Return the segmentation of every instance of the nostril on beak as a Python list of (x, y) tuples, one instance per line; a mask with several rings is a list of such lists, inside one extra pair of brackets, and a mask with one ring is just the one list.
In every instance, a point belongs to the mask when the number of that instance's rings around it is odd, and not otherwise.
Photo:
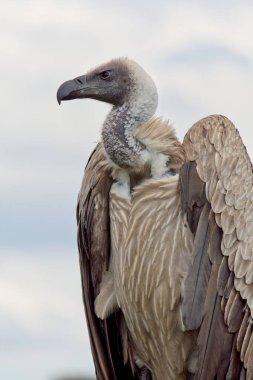
[(79, 78), (75, 80), (78, 80), (76, 81), (83, 85), (83, 83)]

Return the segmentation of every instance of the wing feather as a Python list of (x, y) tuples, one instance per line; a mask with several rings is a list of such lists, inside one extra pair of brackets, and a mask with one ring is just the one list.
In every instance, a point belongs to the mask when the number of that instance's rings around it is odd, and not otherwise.
[(206, 204), (201, 214), (199, 222), (201, 226), (198, 230), (195, 237), (193, 250), (194, 260), (191, 270), (188, 273), (186, 281), (187, 285), (184, 291), (184, 300), (182, 308), (182, 314), (184, 325), (190, 330), (197, 329), (201, 324), (203, 317), (203, 313), (199, 312), (199, 302), (203, 303), (206, 297), (208, 282), (210, 275), (211, 267), (209, 259), (206, 253), (208, 246), (209, 236), (210, 232), (209, 228), (208, 219), (210, 208), (208, 204)]
[[(188, 221), (195, 235), (195, 245), (203, 225), (207, 223), (210, 232), (206, 242), (208, 249), (202, 250), (201, 255), (208, 255), (211, 267), (210, 274), (207, 279), (208, 286), (205, 299), (199, 295), (194, 299), (191, 282), (195, 281), (197, 285), (194, 291), (194, 295), (198, 294), (199, 279), (190, 280), (188, 275), (185, 285), (190, 295), (185, 292), (189, 301), (183, 302), (182, 309), (186, 315), (192, 315), (192, 307), (198, 305), (195, 311), (203, 317), (198, 337), (199, 357), (199, 367), (195, 379), (222, 379), (253, 378), (253, 335), (252, 331), (253, 301), (253, 196), (253, 184), (252, 165), (238, 132), (232, 123), (226, 117), (215, 115), (201, 120), (192, 127), (185, 136), (184, 145), (188, 161), (183, 169), (181, 174), (183, 203), (188, 215)], [(211, 207), (208, 221), (203, 221), (203, 210), (196, 212), (199, 200), (198, 191), (203, 191), (203, 186), (207, 201)], [(196, 260), (193, 261), (196, 267), (191, 270), (192, 275), (199, 274)], [(187, 177), (185, 175), (186, 166), (195, 174)], [(191, 188), (195, 188), (195, 194), (191, 196)], [(244, 365), (244, 370), (238, 356), (240, 351), (240, 358)], [(201, 261), (207, 260), (202, 256)], [(186, 324), (187, 329), (192, 326)], [(199, 179), (195, 177), (198, 172)]]
[(99, 292), (99, 288), (104, 274), (108, 270), (110, 254), (110, 231), (109, 208), (109, 193), (112, 183), (112, 179), (109, 167), (108, 168), (101, 144), (98, 144), (90, 158), (85, 170), (85, 173), (78, 199), (77, 213), (78, 235), (78, 241), (83, 297), (92, 352), (95, 366), (96, 374), (98, 380), (129, 379), (149, 379), (149, 371), (142, 372), (138, 371), (134, 362), (128, 335), (122, 313), (120, 309), (105, 320), (101, 320), (96, 316), (94, 308), (95, 299)]

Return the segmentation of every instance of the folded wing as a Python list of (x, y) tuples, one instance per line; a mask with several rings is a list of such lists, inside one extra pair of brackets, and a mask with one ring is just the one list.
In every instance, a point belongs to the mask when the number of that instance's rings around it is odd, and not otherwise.
[(81, 188), (78, 199), (77, 214), (79, 254), (83, 297), (92, 352), (95, 366), (96, 374), (98, 380), (109, 380), (118, 379), (127, 380), (136, 379), (149, 380), (150, 376), (149, 371), (144, 368), (140, 371), (136, 366), (133, 357), (127, 331), (122, 313), (120, 309), (104, 320), (99, 319), (95, 313), (95, 299), (98, 294), (103, 275), (108, 270), (110, 255), (110, 231), (109, 208), (109, 193), (112, 183), (111, 173), (101, 145), (99, 143), (90, 158), (86, 168)]
[(253, 304), (253, 185), (252, 166), (248, 155), (237, 130), (229, 120), (222, 116), (214, 115), (201, 120), (192, 127), (185, 136), (184, 146), (188, 160), (181, 171), (182, 205), (187, 213), (188, 222), (195, 236), (193, 253), (194, 261), (185, 283), (182, 306), (183, 320), (187, 330), (199, 329), (197, 348), (197, 372), (194, 379), (253, 379), (253, 341), (252, 326)]

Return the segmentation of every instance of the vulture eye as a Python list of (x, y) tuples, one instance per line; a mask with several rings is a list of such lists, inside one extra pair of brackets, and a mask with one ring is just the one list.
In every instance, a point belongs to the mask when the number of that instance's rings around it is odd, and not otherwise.
[(99, 77), (104, 80), (108, 80), (110, 77), (110, 71), (106, 70), (107, 71), (102, 71), (104, 72), (99, 73)]

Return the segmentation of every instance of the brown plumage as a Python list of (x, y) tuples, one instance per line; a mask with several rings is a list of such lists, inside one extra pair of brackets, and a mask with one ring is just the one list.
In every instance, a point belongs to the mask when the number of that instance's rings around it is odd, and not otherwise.
[(223, 116), (215, 115), (201, 120), (188, 131), (182, 145), (177, 139), (174, 131), (167, 122), (153, 117), (157, 103), (157, 95), (154, 83), (139, 65), (127, 59), (118, 59), (98, 67), (86, 75), (65, 83), (58, 89), (58, 101), (80, 97), (89, 97), (111, 103), (113, 107), (104, 124), (102, 132), (102, 142), (98, 144), (87, 165), (78, 201), (77, 213), (79, 250), (84, 302), (96, 372), (98, 380), (113, 379), (194, 379), (198, 380), (253, 379), (253, 189), (252, 166), (238, 132), (230, 121)]

